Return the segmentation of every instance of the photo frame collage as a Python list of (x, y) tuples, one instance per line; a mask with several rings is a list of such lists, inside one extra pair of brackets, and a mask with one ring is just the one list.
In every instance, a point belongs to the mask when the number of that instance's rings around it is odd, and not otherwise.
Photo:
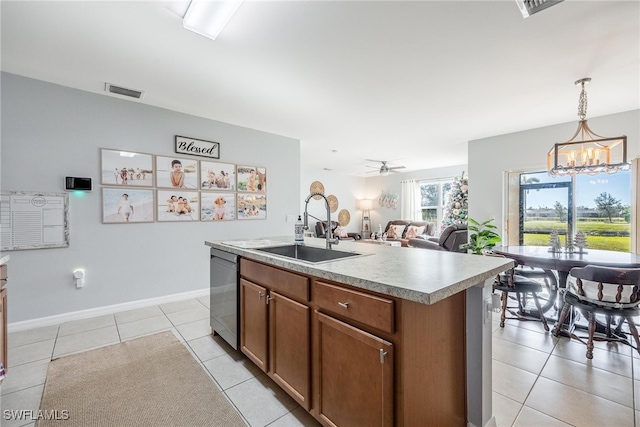
[(252, 220), (267, 219), (267, 174), (266, 167), (243, 165), (175, 156), (168, 156), (101, 148), (102, 222), (107, 224), (158, 222)]

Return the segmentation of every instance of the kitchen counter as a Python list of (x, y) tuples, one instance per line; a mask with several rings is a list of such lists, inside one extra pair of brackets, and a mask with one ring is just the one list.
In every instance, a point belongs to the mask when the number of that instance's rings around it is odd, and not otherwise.
[[(251, 259), (305, 274), (350, 285), (359, 288), (424, 304), (433, 304), (446, 298), (480, 283), (513, 266), (513, 261), (506, 259), (415, 248), (398, 248), (364, 244), (357, 242), (341, 242), (333, 247), (334, 250), (360, 253), (365, 255), (314, 264), (255, 250), (262, 245), (269, 246), (293, 243), (293, 237), (270, 237), (263, 240), (219, 241), (205, 241), (205, 245)], [(305, 245), (325, 248), (325, 239), (306, 238)]]
[[(293, 244), (293, 236), (246, 240), (224, 241), (204, 241), (207, 246), (279, 268), (397, 298), (400, 308), (397, 314), (406, 318), (399, 320), (398, 327), (402, 330), (388, 338), (398, 344), (396, 357), (407, 359), (396, 366), (406, 370), (396, 392), (399, 425), (424, 425), (424, 420), (436, 416), (429, 408), (435, 405), (441, 409), (438, 413), (459, 415), (461, 411), (451, 412), (452, 406), (442, 406), (441, 401), (450, 403), (456, 399), (446, 400), (449, 394), (433, 389), (434, 385), (417, 372), (428, 372), (430, 377), (440, 376), (452, 389), (459, 386), (459, 374), (464, 371), (463, 394), (466, 400), (466, 425), (481, 426), (496, 425), (492, 414), (491, 315), (487, 308), (494, 276), (512, 267), (514, 262), (509, 259), (413, 248), (401, 248), (342, 241), (332, 249), (337, 251), (356, 252), (362, 255), (314, 264), (257, 250), (258, 248)], [(325, 248), (325, 239), (307, 238), (304, 245)], [(450, 316), (458, 319), (453, 323), (441, 322), (436, 319)], [(430, 406), (424, 399), (425, 394), (436, 397)], [(401, 398), (419, 393), (422, 399)], [(441, 365), (430, 362), (436, 357), (442, 357)], [(435, 329), (430, 328), (434, 322), (440, 325)], [(433, 318), (429, 313), (441, 313)], [(433, 346), (432, 342), (447, 343)], [(441, 366), (434, 371), (434, 366)]]

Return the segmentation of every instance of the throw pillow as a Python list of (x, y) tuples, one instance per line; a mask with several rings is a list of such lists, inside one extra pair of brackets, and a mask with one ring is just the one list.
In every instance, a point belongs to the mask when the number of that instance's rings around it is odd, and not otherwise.
[(421, 235), (425, 234), (426, 230), (426, 226), (418, 226), (416, 232), (417, 236), (421, 236)]
[(406, 225), (396, 225), (392, 224), (390, 228), (394, 228), (395, 233), (396, 237), (395, 238), (399, 239), (403, 237), (403, 235)]
[(423, 234), (425, 229), (425, 227), (424, 226), (420, 227), (413, 226), (409, 226), (405, 236), (405, 238), (409, 239), (411, 238), (415, 238)]
[(347, 231), (341, 226), (337, 226), (334, 231), (336, 237), (337, 236), (339, 238), (344, 238), (349, 237)]
[(386, 233), (388, 239), (396, 239), (397, 237), (395, 229), (395, 227), (391, 226), (390, 226)]

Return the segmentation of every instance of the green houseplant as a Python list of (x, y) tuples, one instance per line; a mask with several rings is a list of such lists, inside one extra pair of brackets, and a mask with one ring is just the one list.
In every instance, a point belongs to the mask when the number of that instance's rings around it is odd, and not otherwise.
[(501, 242), (501, 236), (493, 230), (497, 230), (497, 226), (493, 225), (494, 217), (481, 223), (471, 218), (468, 218), (468, 229), (472, 232), (469, 236), (469, 242), (461, 246), (463, 248), (469, 250), (474, 254), (480, 254), (493, 248), (497, 243)]

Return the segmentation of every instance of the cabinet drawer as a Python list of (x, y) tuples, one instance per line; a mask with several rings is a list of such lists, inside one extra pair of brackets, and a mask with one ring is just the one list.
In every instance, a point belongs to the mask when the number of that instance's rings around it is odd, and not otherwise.
[(309, 301), (309, 280), (307, 277), (262, 264), (248, 259), (242, 258), (240, 264), (240, 274), (245, 278), (288, 296), (304, 301)]
[(322, 282), (314, 282), (314, 299), (318, 307), (354, 320), (386, 332), (394, 333), (394, 304), (392, 300), (379, 297), (353, 290), (348, 289)]

